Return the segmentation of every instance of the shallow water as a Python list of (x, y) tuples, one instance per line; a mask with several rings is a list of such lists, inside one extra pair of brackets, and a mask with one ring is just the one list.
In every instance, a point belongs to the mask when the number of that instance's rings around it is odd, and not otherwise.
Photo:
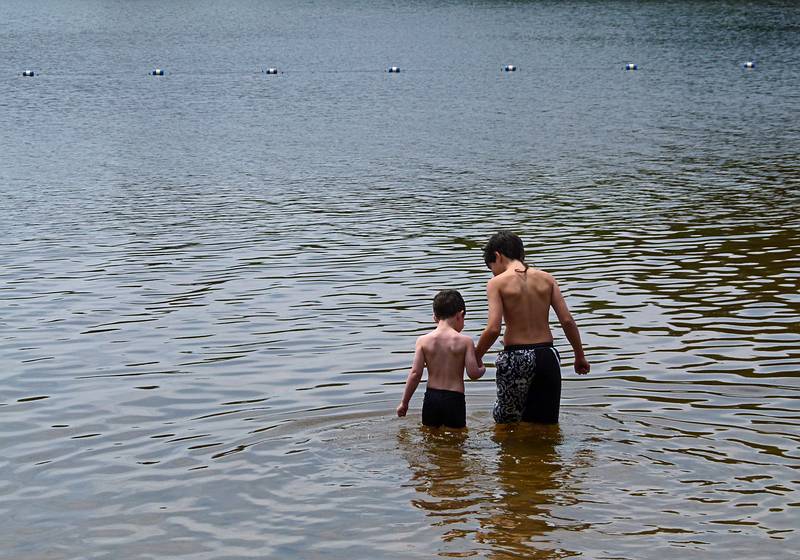
[[(5, 2), (0, 36), (8, 54), (0, 63), (0, 228), (4, 244), (0, 283), (0, 516), (0, 555), (11, 558), (288, 557), (324, 558), (466, 556), (498, 558), (796, 557), (799, 548), (800, 302), (800, 120), (800, 14), (793, 3), (463, 2), (394, 4), (347, 2), (52, 2)], [(425, 432), (419, 426), (419, 393), (406, 419), (393, 418), (416, 336), (430, 328), (430, 299), (444, 286), (462, 290), (468, 305), (466, 332), (476, 337), (486, 316), (481, 245), (500, 226), (522, 233), (531, 261), (556, 275), (581, 328), (593, 372), (585, 378), (572, 374), (570, 349), (556, 328), (565, 377), (560, 426), (496, 429), (490, 420), (494, 377), (467, 384), (468, 432)], [(146, 75), (156, 65), (168, 71), (162, 79)], [(259, 73), (267, 65), (282, 69), (277, 77)], [(499, 71), (508, 62), (521, 68), (511, 75)], [(33, 79), (19, 75), (28, 66), (40, 73)]]

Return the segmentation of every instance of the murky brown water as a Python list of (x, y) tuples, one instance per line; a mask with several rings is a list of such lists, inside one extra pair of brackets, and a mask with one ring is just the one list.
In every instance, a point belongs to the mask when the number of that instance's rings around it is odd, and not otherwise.
[[(666, 552), (721, 557), (736, 553), (782, 555), (797, 538), (798, 478), (798, 368), (800, 361), (797, 282), (800, 271), (796, 189), (723, 186), (704, 195), (690, 184), (665, 197), (660, 189), (594, 185), (579, 188), (580, 207), (571, 202), (577, 189), (548, 190), (546, 207), (508, 211), (492, 205), (510, 186), (474, 188), (466, 195), (524, 233), (535, 261), (558, 275), (582, 329), (594, 367), (590, 377), (566, 376), (562, 425), (496, 432), (491, 421), (492, 381), (468, 384), (469, 430), (465, 436), (422, 432), (416, 410), (404, 421), (392, 417), (416, 335), (428, 328), (430, 294), (444, 285), (464, 290), (470, 311), (467, 330), (476, 335), (486, 315), (481, 288), (487, 277), (478, 248), (488, 227), (482, 218), (462, 217), (457, 237), (444, 219), (423, 223), (423, 217), (450, 213), (451, 200), (407, 191), (400, 203), (379, 190), (356, 189), (329, 200), (286, 191), (274, 200), (202, 191), (186, 192), (195, 218), (184, 224), (169, 191), (155, 193), (152, 202), (117, 208), (71, 229), (54, 214), (43, 242), (20, 239), (10, 247), (15, 261), (4, 269), (3, 416), (5, 542), (17, 558), (72, 555), (87, 545), (99, 552), (123, 544), (132, 557), (190, 554), (210, 557), (285, 554), (307, 557), (442, 553), (497, 557), (654, 557)], [(534, 201), (545, 194), (522, 182), (514, 187)]]
[[(243, 1), (223, 10), (204, 2), (180, 28), (170, 29), (183, 4), (143, 3), (159, 23), (130, 3), (92, 13), (120, 39), (113, 46), (80, 15), (55, 2), (33, 19), (27, 3), (9, 3), (14, 61), (43, 56), (50, 43), (68, 69), (79, 51), (96, 63), (116, 60), (103, 77), (45, 70), (34, 80), (0, 79), (0, 207), (3, 265), (0, 269), (0, 558), (430, 558), (792, 558), (800, 548), (800, 186), (796, 12), (791, 3), (685, 4), (677, 27), (673, 5), (530, 3), (398, 7), (360, 4), (291, 6), (270, 2), (270, 14)], [(522, 234), (531, 261), (556, 275), (580, 326), (593, 370), (587, 378), (572, 375), (569, 348), (556, 328), (565, 374), (560, 426), (496, 429), (491, 420), (493, 377), (467, 384), (468, 430), (464, 433), (425, 431), (419, 425), (420, 388), (407, 419), (393, 418), (416, 336), (430, 328), (430, 298), (443, 287), (460, 289), (468, 302), (467, 333), (477, 337), (486, 315), (481, 244), (500, 226)], [(287, 72), (274, 82), (259, 74), (210, 71), (251, 52), (252, 40), (265, 52), (280, 52)], [(136, 66), (159, 55), (174, 61), (166, 80), (154, 81)], [(409, 72), (389, 77), (381, 69), (393, 50)], [(219, 27), (217, 51), (208, 46), (205, 23), (213, 15)], [(672, 61), (696, 56), (706, 71), (686, 73)], [(620, 70), (630, 51), (645, 59), (637, 75)], [(761, 53), (757, 72), (740, 69), (745, 50)], [(513, 54), (522, 69), (512, 77), (495, 70)], [(465, 51), (476, 56), (468, 70), (456, 60)], [(442, 69), (432, 70), (431, 53), (442, 57)], [(281, 34), (262, 32), (278, 20)], [(329, 61), (351, 65), (330, 73)]]

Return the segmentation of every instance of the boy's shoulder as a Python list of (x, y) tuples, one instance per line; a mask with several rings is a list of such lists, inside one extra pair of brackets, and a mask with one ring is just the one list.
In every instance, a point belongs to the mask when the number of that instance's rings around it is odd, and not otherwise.
[(421, 345), (435, 337), (435, 331), (431, 331), (431, 332), (426, 333), (417, 337), (416, 342), (417, 345)]
[[(488, 280), (487, 286), (501, 286), (517, 279), (519, 275), (512, 270), (508, 270), (496, 276), (495, 276)], [(526, 275), (529, 277), (533, 277), (550, 282), (555, 282), (554, 276), (545, 270), (529, 267), (526, 271)]]
[(422, 335), (417, 338), (417, 345), (424, 345), (433, 343), (438, 340), (442, 337), (442, 334), (435, 329), (431, 331)]
[(553, 275), (545, 270), (539, 269), (530, 268), (529, 271), (532, 275), (536, 277), (551, 283), (555, 282), (555, 279)]
[(430, 345), (436, 342), (437, 340), (451, 342), (455, 340), (459, 343), (465, 345), (474, 343), (469, 335), (457, 332), (447, 333), (446, 334), (440, 333), (435, 330), (422, 335), (417, 338), (416, 344), (422, 346)]
[(458, 339), (463, 342), (467, 344), (473, 344), (473, 340), (471, 336), (468, 335), (463, 333), (458, 333)]

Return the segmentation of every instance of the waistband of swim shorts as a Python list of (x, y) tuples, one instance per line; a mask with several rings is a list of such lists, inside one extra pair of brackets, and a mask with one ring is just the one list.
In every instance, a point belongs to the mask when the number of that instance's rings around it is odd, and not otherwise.
[(459, 398), (464, 398), (465, 396), (464, 392), (436, 388), (426, 387), (425, 393), (429, 393), (433, 395), (436, 394), (443, 396), (449, 396)]
[(548, 343), (522, 344), (518, 344), (508, 345), (504, 346), (503, 351), (508, 352), (512, 352), (522, 350), (527, 350), (543, 348), (552, 348), (554, 343), (550, 342)]

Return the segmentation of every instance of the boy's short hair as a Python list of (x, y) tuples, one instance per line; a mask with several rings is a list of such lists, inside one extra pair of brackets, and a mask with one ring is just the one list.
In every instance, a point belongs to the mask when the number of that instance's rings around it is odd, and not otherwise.
[(465, 311), (465, 301), (459, 292), (455, 290), (450, 289), (443, 290), (436, 294), (433, 301), (433, 311), (437, 320), (447, 319), (454, 316), (461, 311)]
[(523, 243), (520, 237), (508, 230), (501, 230), (490, 237), (483, 250), (484, 260), (487, 266), (496, 260), (495, 252), (498, 252), (510, 259), (515, 259), (524, 263), (525, 256)]

